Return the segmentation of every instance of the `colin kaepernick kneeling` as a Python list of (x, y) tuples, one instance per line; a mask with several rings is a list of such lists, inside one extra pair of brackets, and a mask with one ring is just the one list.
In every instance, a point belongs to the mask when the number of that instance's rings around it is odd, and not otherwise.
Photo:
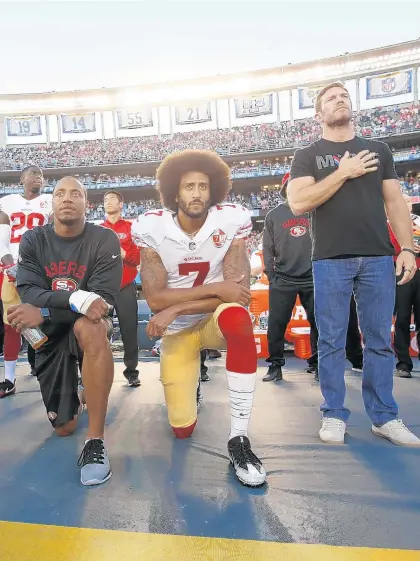
[(164, 389), (169, 421), (176, 438), (186, 438), (192, 435), (197, 421), (197, 388), (200, 366), (200, 349), (227, 349), (226, 363), (231, 423), (230, 433), (227, 447), (230, 459), (239, 480), (248, 486), (260, 486), (266, 481), (266, 473), (261, 462), (253, 452), (247, 434), (256, 383), (257, 357), (251, 318), (246, 308), (250, 299), (250, 264), (245, 243), (252, 227), (249, 211), (240, 205), (222, 203), (231, 187), (230, 169), (218, 155), (210, 151), (188, 150), (168, 155), (157, 170), (158, 187), (163, 208), (140, 215), (132, 228), (133, 239), (141, 248), (141, 272), (142, 286), (149, 306), (154, 313), (147, 328), (150, 337), (162, 337), (161, 358), (161, 379)]

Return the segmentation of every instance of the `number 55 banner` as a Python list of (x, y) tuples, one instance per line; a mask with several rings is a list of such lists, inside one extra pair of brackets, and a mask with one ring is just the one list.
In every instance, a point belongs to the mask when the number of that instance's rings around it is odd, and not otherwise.
[(135, 129), (154, 126), (153, 125), (152, 109), (144, 109), (142, 110), (135, 111), (117, 110), (118, 128), (121, 129)]

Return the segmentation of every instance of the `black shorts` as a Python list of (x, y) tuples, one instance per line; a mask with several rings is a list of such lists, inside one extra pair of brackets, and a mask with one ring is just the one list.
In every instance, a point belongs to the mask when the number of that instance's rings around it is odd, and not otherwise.
[(73, 329), (72, 325), (54, 332), (43, 346), (35, 352), (35, 368), (48, 418), (54, 427), (66, 424), (74, 418), (78, 411), (80, 404), (77, 391), (78, 387), (78, 363), (82, 364), (83, 354), (77, 342)]

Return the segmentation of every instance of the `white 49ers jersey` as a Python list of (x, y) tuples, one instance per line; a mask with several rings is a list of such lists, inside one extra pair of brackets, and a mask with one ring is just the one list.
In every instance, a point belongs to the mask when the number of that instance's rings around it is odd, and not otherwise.
[[(200, 285), (223, 281), (223, 261), (233, 239), (244, 239), (248, 237), (252, 228), (250, 213), (247, 209), (239, 205), (225, 203), (210, 207), (206, 221), (194, 238), (189, 236), (176, 224), (174, 212), (165, 209), (149, 211), (137, 218), (132, 227), (132, 236), (135, 243), (139, 246), (153, 249), (158, 253), (168, 274), (168, 288), (189, 288)], [(181, 316), (168, 328), (168, 332), (173, 332), (193, 325), (202, 319), (203, 315)]]
[(25, 199), (21, 194), (12, 194), (4, 197), (0, 198), (0, 210), (4, 212), (9, 216), (11, 229), (10, 242), (10, 248), (13, 258), (17, 261), (20, 241), (25, 232), (32, 229), (37, 226), (41, 226), (47, 223), (52, 211), (52, 194), (42, 194), (35, 198), (30, 200)]

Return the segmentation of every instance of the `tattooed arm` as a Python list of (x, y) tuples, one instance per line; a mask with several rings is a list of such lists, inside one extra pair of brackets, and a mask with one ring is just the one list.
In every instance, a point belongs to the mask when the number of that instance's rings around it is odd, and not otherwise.
[(244, 287), (249, 289), (250, 285), (251, 269), (250, 263), (244, 239), (234, 239), (228, 251), (225, 256), (223, 264), (223, 272), (225, 280), (234, 280), (243, 277), (240, 283)]

